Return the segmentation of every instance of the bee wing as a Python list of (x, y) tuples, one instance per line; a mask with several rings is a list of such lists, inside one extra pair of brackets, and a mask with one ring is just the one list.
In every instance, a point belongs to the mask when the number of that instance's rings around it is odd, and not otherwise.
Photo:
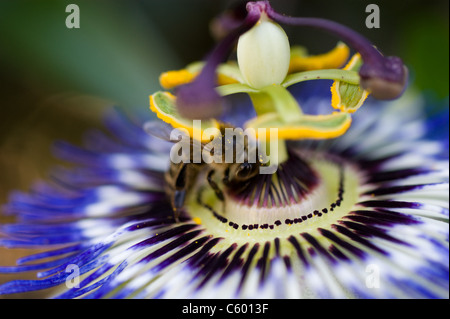
[(172, 126), (166, 123), (159, 121), (150, 121), (145, 123), (144, 124), (144, 131), (150, 135), (162, 139), (166, 141), (171, 141), (170, 136), (172, 130), (173, 130)]
[(174, 143), (179, 142), (186, 133), (179, 129), (174, 129), (171, 125), (164, 122), (158, 121), (149, 121), (144, 124), (144, 131), (148, 134), (166, 141)]

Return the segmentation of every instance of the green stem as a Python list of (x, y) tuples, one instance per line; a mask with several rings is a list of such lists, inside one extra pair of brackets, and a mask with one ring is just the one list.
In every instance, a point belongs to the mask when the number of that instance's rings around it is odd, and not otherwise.
[(267, 94), (259, 91), (260, 92), (256, 92), (248, 93), (250, 97), (257, 116), (260, 116), (266, 113), (274, 112), (277, 110), (275, 110), (273, 102)]
[(301, 108), (290, 92), (285, 88), (280, 85), (272, 85), (262, 88), (259, 92), (249, 93), (254, 108), (258, 116), (268, 113), (277, 113), (284, 123), (293, 123), (300, 120), (303, 115)]
[[(285, 123), (294, 123), (299, 121), (303, 118), (303, 113), (300, 106), (290, 92), (284, 87), (280, 85), (271, 85), (263, 88), (257, 91), (245, 85), (239, 84), (232, 84), (229, 85), (218, 87), (219, 94), (224, 95), (240, 92), (244, 92), (248, 93), (250, 97), (257, 115), (258, 116), (269, 113), (277, 113), (281, 120)], [(264, 149), (267, 156), (269, 157), (270, 165), (277, 165), (287, 160), (288, 156), (285, 140), (280, 139), (271, 136), (277, 144), (271, 143), (267, 141), (260, 140), (260, 147)], [(274, 147), (276, 147), (276, 153), (274, 153)]]
[[(277, 113), (282, 121), (286, 123), (293, 123), (300, 120), (303, 116), (303, 112), (295, 99), (287, 89), (279, 85), (272, 85), (261, 89), (259, 93), (249, 93), (255, 110), (258, 116), (268, 113)], [(286, 145), (286, 141), (270, 135), (270, 138), (277, 142), (275, 145), (269, 141), (261, 141), (268, 157), (271, 165), (277, 165), (287, 160), (288, 156)], [(273, 147), (276, 146), (276, 153), (273, 153)]]
[(280, 85), (271, 85), (261, 89), (262, 92), (266, 93), (269, 97), (275, 111), (279, 115), (281, 120), (285, 123), (293, 123), (298, 121), (302, 119), (303, 113), (299, 104), (288, 90), (284, 87)]
[(259, 140), (259, 147), (265, 150), (266, 155), (269, 160), (268, 164), (271, 166), (274, 165), (278, 165), (284, 162), (288, 159), (288, 154), (286, 145), (286, 141), (282, 139), (275, 139), (276, 144), (270, 144), (270, 141), (263, 140)]

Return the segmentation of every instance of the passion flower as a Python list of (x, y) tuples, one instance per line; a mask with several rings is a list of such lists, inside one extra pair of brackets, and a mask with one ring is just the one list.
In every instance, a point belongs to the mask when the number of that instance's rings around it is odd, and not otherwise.
[[(182, 70), (169, 71), (160, 76), (162, 86), (175, 92), (156, 92), (150, 96), (150, 107), (160, 120), (185, 131), (194, 139), (197, 131), (192, 120), (203, 120), (200, 131), (226, 122), (241, 128), (268, 128), (277, 130), (279, 146), (275, 162), (272, 153), (268, 155), (277, 169), (269, 174), (258, 174), (241, 183), (234, 183), (224, 170), (212, 177), (208, 174), (209, 164), (201, 166), (184, 191), (180, 215), (176, 221), (168, 196), (166, 175), (169, 169), (172, 144), (145, 132), (153, 124), (136, 123), (114, 112), (105, 118), (112, 135), (100, 133), (83, 148), (60, 142), (56, 147), (59, 158), (78, 164), (79, 168), (56, 171), (53, 180), (36, 184), (30, 193), (14, 192), (3, 210), (17, 217), (17, 223), (2, 226), (0, 244), (12, 249), (25, 247), (49, 249), (20, 259), (15, 266), (0, 266), (0, 272), (37, 271), (37, 280), (15, 280), (0, 286), (0, 294), (10, 294), (61, 286), (60, 298), (448, 298), (448, 122), (441, 123), (443, 134), (437, 134), (433, 127), (434, 119), (424, 119), (420, 96), (410, 93), (395, 101), (378, 101), (372, 97), (393, 98), (400, 94), (405, 84), (405, 69), (399, 59), (385, 58), (364, 38), (347, 28), (325, 20), (286, 17), (274, 12), (266, 0), (247, 4), (248, 14), (242, 25), (223, 38), (206, 62), (194, 63)], [(275, 53), (255, 31), (262, 26), (271, 28), (276, 42), (285, 36), (275, 23), (314, 26), (337, 34), (359, 52), (347, 63), (349, 48), (341, 42), (331, 53), (310, 57), (294, 46), (290, 51), (290, 58), (286, 60), (286, 47)], [(234, 93), (248, 93), (252, 104), (241, 103), (230, 109), (223, 108), (223, 100)], [(262, 48), (254, 57), (272, 72), (261, 71), (246, 63), (252, 47)], [(223, 63), (236, 42), (240, 42), (244, 60)], [(287, 86), (306, 81), (306, 87), (288, 91)], [(321, 83), (321, 79), (334, 80), (329, 99), (330, 85)], [(283, 61), (271, 61), (274, 56)]]

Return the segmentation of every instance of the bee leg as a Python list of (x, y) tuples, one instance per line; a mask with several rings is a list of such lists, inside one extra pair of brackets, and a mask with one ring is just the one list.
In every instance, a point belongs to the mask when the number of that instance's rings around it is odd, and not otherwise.
[(229, 167), (225, 169), (224, 174), (223, 180), (222, 180), (225, 185), (229, 185), (230, 182), (229, 177), (230, 170)]
[(174, 192), (173, 205), (174, 217), (176, 222), (179, 222), (179, 214), (180, 216), (181, 209), (184, 205), (185, 198), (186, 192), (185, 190), (177, 190)]
[(179, 223), (180, 222), (179, 218), (180, 212), (178, 209), (174, 209), (173, 212), (174, 214), (173, 215), (175, 223)]
[(209, 184), (215, 192), (219, 200), (224, 201), (224, 197), (223, 193), (220, 189), (218, 185), (212, 180), (212, 176), (213, 176), (215, 172), (214, 170), (210, 170), (207, 176), (207, 180)]
[[(171, 205), (172, 205), (175, 222), (179, 223), (179, 218), (181, 210), (184, 205), (186, 194), (186, 186), (187, 172), (188, 166), (185, 164), (181, 164), (176, 168), (179, 168), (178, 176), (177, 174), (174, 185), (172, 186)], [(172, 169), (175, 166), (171, 166)]]

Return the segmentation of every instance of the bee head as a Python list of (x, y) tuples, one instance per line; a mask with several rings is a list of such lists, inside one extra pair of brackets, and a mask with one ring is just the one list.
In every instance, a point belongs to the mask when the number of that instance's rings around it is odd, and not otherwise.
[(251, 163), (245, 162), (243, 163), (242, 163), (237, 166), (235, 174), (237, 179), (244, 180), (250, 179), (258, 174), (258, 165), (255, 163)]

